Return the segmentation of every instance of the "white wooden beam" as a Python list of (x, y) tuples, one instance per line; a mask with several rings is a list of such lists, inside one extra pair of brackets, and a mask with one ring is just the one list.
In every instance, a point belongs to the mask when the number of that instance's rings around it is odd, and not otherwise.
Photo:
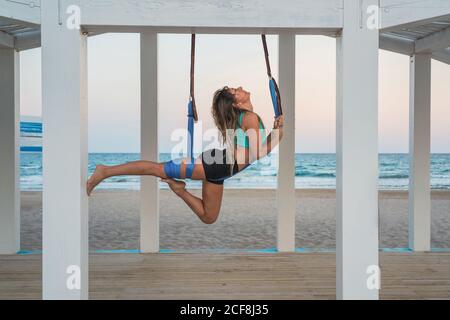
[(0, 49), (9, 48), (14, 48), (15, 44), (15, 40), (14, 37), (2, 31), (0, 31)]
[(415, 45), (416, 44), (412, 41), (408, 41), (408, 40), (390, 35), (381, 35), (380, 38), (380, 49), (386, 50), (400, 54), (411, 55), (414, 53)]
[(13, 48), (20, 51), (37, 48), (41, 46), (41, 40), (40, 29), (35, 31), (29, 32), (22, 34), (20, 34), (15, 37), (11, 35), (4, 32), (0, 31), (0, 48)]
[[(246, 33), (246, 30), (253, 33), (269, 33), (286, 28), (298, 29), (299, 33), (324, 34), (341, 29), (343, 24), (343, 0), (283, 0), (275, 2), (271, 2), (260, 0), (238, 0), (228, 3), (218, 0), (201, 0), (194, 2), (187, 2), (180, 0), (169, 0), (162, 2), (157, 2), (149, 0), (137, 1), (111, 0), (107, 1), (89, 0), (61, 0), (62, 4), (60, 9), (63, 14), (69, 5), (78, 5), (82, 11), (82, 24), (89, 28), (101, 27), (103, 32), (108, 32), (124, 30), (128, 27), (165, 27), (154, 31), (161, 32), (203, 33), (216, 28), (212, 33), (224, 33), (231, 30), (235, 33)], [(450, 5), (448, 0), (418, 0), (414, 1), (394, 0), (380, 0), (380, 25), (382, 30), (428, 21), (435, 18), (450, 15)], [(26, 23), (30, 26), (36, 26), (40, 24), (40, 0), (24, 0), (20, 2), (0, 0), (0, 16), (7, 17), (13, 20)], [(122, 32), (141, 32), (143, 29), (130, 29)]]
[(44, 131), (43, 150), (43, 299), (87, 299), (88, 295), (88, 201), (86, 193), (87, 166), (87, 38), (76, 29), (68, 29), (65, 24), (59, 24), (58, 0), (47, 0), (42, 2), (42, 60), (43, 120)]
[[(159, 158), (158, 147), (158, 37), (157, 33), (151, 32), (143, 32), (141, 35), (141, 159), (158, 162)], [(141, 198), (140, 239), (140, 251), (147, 253), (156, 253), (160, 251), (159, 238), (159, 183), (157, 178), (151, 177), (141, 177)]]
[(448, 64), (450, 64), (450, 48), (443, 50), (436, 52), (435, 51), (432, 55), (432, 58), (438, 61)]
[(415, 53), (430, 53), (442, 50), (450, 47), (450, 27), (443, 30), (432, 34), (424, 38), (417, 40), (415, 46)]
[(87, 27), (98, 26), (181, 27), (195, 28), (199, 27), (218, 28), (258, 28), (262, 30), (268, 28), (295, 28), (336, 29), (342, 27), (342, 0), (281, 0), (277, 1), (255, 0), (236, 0), (232, 1), (210, 0), (185, 1), (181, 0), (152, 1), (148, 0), (138, 1), (111, 0), (107, 1), (77, 0), (69, 0), (67, 4), (76, 4), (81, 8), (82, 16), (82, 25)]
[(272, 28), (256, 27), (223, 27), (156, 27), (152, 26), (148, 27), (136, 26), (84, 26), (82, 29), (90, 33), (108, 33), (112, 32), (117, 33), (139, 33), (144, 30), (164, 34), (190, 34), (194, 33), (199, 34), (213, 34), (218, 35), (222, 34), (226, 35), (233, 34), (259, 35), (263, 34), (270, 35), (278, 35), (284, 33), (291, 33), (293, 32), (298, 35), (316, 35), (335, 36), (340, 30), (340, 28), (278, 28), (270, 27)]
[(416, 23), (423, 23), (439, 17), (450, 15), (450, 1), (446, 0), (416, 0), (412, 1), (400, 0), (379, 0), (380, 10), (380, 28), (384, 31), (401, 26), (413, 25)]
[[(62, 4), (62, 11), (70, 5), (78, 5), (82, 10), (82, 24), (89, 26), (155, 26), (174, 27), (178, 26), (195, 27), (233, 27), (237, 25), (243, 28), (251, 27), (266, 28), (279, 28), (281, 24), (289, 28), (340, 29), (343, 22), (342, 9), (343, 0), (323, 0), (319, 1), (307, 0), (283, 0), (275, 2), (269, 2), (261, 0), (253, 0), (249, 1), (239, 0), (229, 4), (219, 0), (201, 0), (190, 3), (180, 0), (169, 0), (162, 2), (148, 0), (138, 1), (110, 0), (106, 2), (95, 0), (71, 0)], [(408, 24), (450, 14), (450, 3), (446, 0), (418, 0), (414, 1), (394, 0), (380, 0), (381, 11), (380, 16), (382, 29)], [(19, 2), (4, 0), (0, 0), (0, 16), (6, 17), (34, 25), (40, 25), (40, 0), (24, 0)], [(296, 11), (296, 15), (291, 14)]]
[(375, 29), (369, 30), (364, 22), (366, 18), (365, 13), (368, 6), (377, 4), (378, 0), (363, 0), (360, 7), (360, 1), (344, 0), (345, 21), (342, 36), (337, 39), (337, 191), (336, 276), (337, 299), (378, 299), (378, 289), (368, 285), (369, 276), (375, 276), (368, 273), (378, 266), (378, 62), (379, 32)]
[(21, 34), (16, 37), (15, 46), (16, 50), (20, 51), (32, 49), (37, 48), (41, 46), (41, 35), (40, 30), (36, 30), (36, 31), (24, 33), (25, 34)]
[(24, 0), (16, 1), (4, 0), (0, 0), (0, 17), (5, 17), (10, 19), (27, 23), (29, 25), (39, 25), (41, 19), (40, 4), (41, 0)]
[(20, 112), (20, 78), (19, 53), (12, 49), (0, 49), (0, 148), (0, 250), (0, 254), (16, 254), (20, 249), (20, 177), (19, 168), (20, 164), (19, 157), (19, 134)]
[(415, 251), (430, 251), (431, 198), (430, 189), (430, 151), (431, 101), (431, 54), (416, 54), (411, 59), (410, 84), (410, 175), (409, 198), (409, 247)]
[(279, 37), (279, 81), (280, 91), (285, 119), (284, 136), (279, 147), (279, 166), (277, 196), (278, 218), (277, 231), (278, 251), (283, 252), (295, 252), (295, 217), (296, 209), (295, 186), (295, 102), (296, 76), (295, 78), (296, 62), (295, 56), (296, 48), (296, 39), (295, 34), (281, 34)]

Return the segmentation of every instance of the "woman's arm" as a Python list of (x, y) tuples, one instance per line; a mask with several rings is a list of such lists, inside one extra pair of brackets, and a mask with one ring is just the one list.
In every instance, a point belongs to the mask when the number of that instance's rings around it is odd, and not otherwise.
[(250, 163), (251, 163), (265, 157), (272, 152), (275, 147), (279, 144), (283, 137), (284, 116), (280, 116), (275, 120), (273, 129), (271, 133), (267, 136), (265, 143), (262, 143), (261, 131), (259, 125), (259, 117), (253, 113), (249, 113), (244, 122), (244, 126), (249, 137), (250, 149)]

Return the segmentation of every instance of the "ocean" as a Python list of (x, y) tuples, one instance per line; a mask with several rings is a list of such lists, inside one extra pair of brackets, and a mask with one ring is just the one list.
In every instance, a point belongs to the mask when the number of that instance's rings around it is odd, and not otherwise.
[[(296, 176), (295, 180), (296, 188), (325, 189), (336, 189), (336, 154), (296, 154)], [(277, 177), (278, 159), (277, 155), (272, 155), (256, 163), (241, 173), (225, 182), (225, 188), (250, 188), (275, 189), (277, 184)], [(380, 190), (407, 190), (409, 181), (409, 154), (380, 154), (380, 175), (379, 184)], [(21, 191), (42, 191), (42, 152), (21, 152)], [(450, 154), (433, 154), (431, 158), (431, 189), (450, 189)], [(94, 171), (96, 164), (113, 165), (139, 160), (140, 154), (108, 153), (91, 153), (89, 157), (89, 175)], [(140, 177), (114, 177), (103, 182), (97, 189), (111, 189), (140, 190)], [(187, 181), (187, 187), (194, 189), (201, 188), (201, 182), (195, 181)], [(160, 154), (160, 162), (170, 160), (170, 154)], [(167, 189), (167, 185), (161, 182), (160, 189)]]

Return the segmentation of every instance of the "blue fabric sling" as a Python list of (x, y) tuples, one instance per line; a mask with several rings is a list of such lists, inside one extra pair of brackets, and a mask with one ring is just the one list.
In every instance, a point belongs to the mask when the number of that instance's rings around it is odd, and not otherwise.
[(194, 139), (194, 124), (196, 120), (195, 117), (195, 109), (194, 100), (192, 97), (191, 100), (188, 105), (188, 159), (191, 162), (186, 164), (186, 178), (191, 180), (195, 166), (195, 161), (193, 153), (193, 149), (194, 145), (193, 143)]
[[(185, 179), (191, 179), (192, 177), (195, 166), (195, 161), (193, 153), (194, 128), (194, 124), (198, 121), (198, 116), (196, 108), (194, 92), (195, 90), (194, 86), (195, 64), (195, 34), (193, 34), (191, 44), (191, 71), (190, 96), (190, 100), (188, 104), (188, 130), (187, 153), (188, 163), (186, 163), (186, 172)], [(182, 160), (178, 159), (167, 162), (164, 167), (165, 174), (170, 178), (175, 179), (182, 179), (181, 174), (181, 170)]]
[(266, 37), (265, 35), (262, 35), (262, 38), (265, 55), (267, 71), (267, 74), (269, 78), (269, 84), (270, 92), (274, 109), (275, 117), (277, 118), (284, 114), (283, 113), (281, 103), (281, 96), (280, 94), (278, 85), (276, 81), (273, 77), (271, 71), (270, 61)]
[(269, 84), (272, 101), (274, 107), (275, 117), (277, 118), (282, 115), (281, 110), (281, 106), (279, 103), (279, 98), (277, 86), (275, 79), (271, 78)]

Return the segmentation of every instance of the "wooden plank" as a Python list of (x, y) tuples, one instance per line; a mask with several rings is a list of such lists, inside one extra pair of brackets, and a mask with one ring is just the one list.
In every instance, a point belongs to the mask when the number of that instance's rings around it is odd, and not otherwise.
[[(367, 287), (368, 269), (378, 265), (378, 68), (379, 34), (378, 29), (369, 29), (366, 24), (359, 23), (366, 18), (359, 15), (367, 10), (360, 8), (360, 3), (353, 0), (345, 0), (345, 20), (342, 36), (337, 39), (337, 110), (336, 114), (337, 124), (337, 158), (336, 178), (337, 200), (336, 231), (337, 270), (336, 278), (337, 286), (337, 295), (339, 299), (378, 299), (378, 290)], [(364, 9), (376, 4), (377, 0), (366, 0), (362, 2)]]
[(0, 31), (0, 49), (9, 48), (14, 48), (15, 42), (15, 41), (14, 37), (2, 31)]
[(334, 29), (342, 27), (342, 0), (282, 0), (276, 1), (254, 0), (235, 0), (231, 2), (225, 2), (221, 0), (207, 0), (189, 1), (177, 0), (155, 1), (146, 0), (142, 1), (136, 1), (112, 0), (108, 1), (76, 0), (66, 0), (64, 5), (75, 4), (81, 8), (82, 16), (82, 25), (88, 26), (124, 26), (183, 27), (194, 28), (198, 27), (235, 28), (295, 28)]
[(380, 36), (380, 49), (387, 50), (389, 51), (407, 55), (412, 55), (414, 52), (414, 48), (415, 44), (414, 41), (409, 41), (403, 38), (386, 34), (384, 34)]
[(284, 135), (279, 147), (279, 163), (277, 185), (277, 206), (278, 210), (277, 233), (277, 247), (280, 252), (295, 252), (295, 214), (296, 208), (295, 185), (295, 99), (296, 79), (295, 75), (296, 65), (296, 38), (295, 34), (284, 34), (279, 36), (279, 81), (283, 110), (285, 118)]
[[(92, 255), (90, 261), (90, 298), (95, 299), (153, 299), (157, 300), (176, 299), (253, 299), (257, 300), (272, 299), (335, 299), (335, 253), (329, 253), (284, 253), (282, 254), (146, 254)], [(380, 299), (450, 299), (450, 253), (380, 253), (381, 277)], [(31, 256), (0, 256), (0, 299), (41, 299), (41, 255)]]
[(417, 23), (422, 24), (436, 19), (437, 18), (445, 17), (450, 14), (450, 2), (447, 0), (417, 0), (413, 1), (397, 0), (380, 0), (380, 28), (384, 31), (401, 26), (412, 26)]
[(450, 64), (450, 49), (446, 49), (438, 52), (435, 52), (432, 54), (432, 58), (435, 60), (439, 61), (443, 63)]
[(431, 146), (431, 54), (416, 54), (411, 57), (410, 70), (410, 96), (409, 119), (409, 142), (410, 164), (409, 195), (408, 211), (409, 217), (409, 247), (414, 250), (419, 251), (426, 251), (430, 250), (431, 242), (431, 203), (430, 168)]
[[(58, 17), (58, 1), (44, 1), (42, 5), (42, 68), (43, 124), (45, 131), (43, 142), (43, 220), (43, 259), (44, 299), (86, 299), (88, 291), (88, 200), (86, 191), (88, 152), (87, 139), (87, 38), (76, 29), (71, 30), (64, 24), (60, 25)], [(76, 286), (68, 286), (67, 282), (72, 274), (76, 277)]]
[(21, 34), (16, 37), (15, 46), (16, 50), (20, 51), (38, 48), (41, 46), (41, 34), (40, 30), (36, 30), (36, 31), (24, 33), (25, 34)]
[(20, 164), (19, 142), (20, 132), (20, 60), (19, 53), (13, 49), (0, 49), (0, 138), (0, 227), (0, 254), (9, 254), (16, 253), (20, 248), (20, 174), (19, 170)]
[(13, 21), (24, 22), (28, 25), (36, 26), (40, 24), (41, 17), (40, 6), (40, 0), (28, 0), (14, 1), (0, 0), (0, 17), (5, 17), (10, 19)]
[(228, 35), (232, 34), (243, 35), (259, 35), (263, 34), (270, 35), (277, 35), (285, 33), (294, 33), (297, 35), (322, 35), (335, 37), (338, 32), (340, 32), (340, 28), (327, 28), (323, 29), (319, 28), (278, 28), (248, 27), (244, 28), (240, 27), (163, 27), (151, 27), (131, 26), (84, 26), (83, 30), (89, 33), (90, 37), (93, 33), (97, 34), (113, 32), (116, 33), (140, 33), (144, 29), (148, 31), (165, 34), (190, 34), (194, 33), (199, 34), (205, 34)]
[(443, 30), (432, 34), (416, 41), (415, 48), (415, 53), (430, 53), (442, 50), (450, 47), (450, 27)]
[[(141, 34), (141, 159), (158, 162), (159, 158), (158, 147), (158, 35), (153, 32), (145, 32)], [(140, 202), (140, 252), (151, 253), (159, 252), (159, 183), (157, 178), (153, 177), (142, 177), (141, 181)]]

